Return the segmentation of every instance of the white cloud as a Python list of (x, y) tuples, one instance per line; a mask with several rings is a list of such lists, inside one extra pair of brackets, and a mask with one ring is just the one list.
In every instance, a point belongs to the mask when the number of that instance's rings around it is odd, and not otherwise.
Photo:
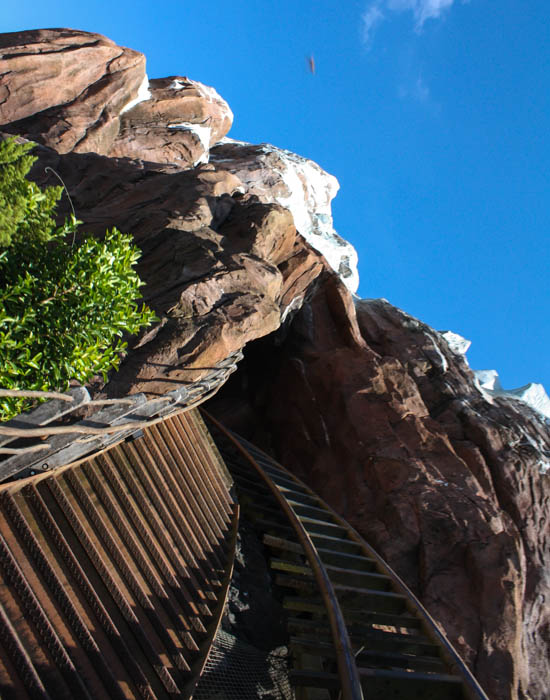
[(416, 79), (408, 84), (399, 86), (398, 94), (401, 99), (410, 98), (418, 102), (425, 103), (429, 101), (431, 97), (429, 88), (424, 81), (422, 75), (419, 75)]
[(380, 4), (376, 1), (365, 11), (362, 17), (363, 33), (363, 39), (366, 44), (370, 43), (374, 28), (378, 24), (385, 18), (380, 8)]
[(373, 0), (363, 14), (362, 19), (362, 28), (363, 40), (368, 45), (371, 41), (375, 27), (392, 12), (398, 13), (407, 12), (412, 12), (415, 24), (415, 29), (420, 32), (426, 20), (438, 18), (444, 11), (453, 5), (454, 0)]

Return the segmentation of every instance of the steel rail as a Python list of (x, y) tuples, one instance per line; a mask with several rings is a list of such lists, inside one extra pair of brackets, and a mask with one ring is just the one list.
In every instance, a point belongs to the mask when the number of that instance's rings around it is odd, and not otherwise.
[[(485, 692), (452, 644), (439, 628), (435, 620), (413, 592), (399, 576), (368, 542), (341, 516), (313, 490), (286, 468), (264, 452), (265, 459), (271, 462), (275, 468), (286, 473), (289, 479), (306, 491), (322, 507), (328, 512), (341, 527), (345, 528), (351, 540), (356, 542), (367, 556), (375, 560), (380, 570), (392, 580), (397, 590), (405, 596), (407, 608), (420, 619), (424, 630), (427, 636), (438, 645), (449, 668), (457, 673), (466, 684), (464, 688), (469, 700), (490, 700)], [(261, 451), (257, 447), (240, 437), (243, 442), (250, 444), (257, 451)]]
[(229, 431), (204, 409), (203, 414), (233, 445), (249, 463), (268, 487), (293, 528), (308, 560), (325, 604), (332, 635), (341, 687), (341, 700), (363, 700), (363, 693), (353, 651), (344, 619), (333, 585), (312, 541), (299, 519), (277, 487), (252, 456)]

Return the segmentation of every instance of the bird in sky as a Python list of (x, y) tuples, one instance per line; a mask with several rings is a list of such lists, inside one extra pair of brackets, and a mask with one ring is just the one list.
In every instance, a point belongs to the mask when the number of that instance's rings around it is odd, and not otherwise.
[(313, 55), (309, 55), (307, 60), (310, 72), (315, 75), (316, 70), (315, 61)]

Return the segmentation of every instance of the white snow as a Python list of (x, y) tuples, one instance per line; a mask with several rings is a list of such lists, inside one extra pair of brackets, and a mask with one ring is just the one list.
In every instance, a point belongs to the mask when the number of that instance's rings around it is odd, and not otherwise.
[[(214, 143), (214, 147), (219, 145), (230, 144), (238, 145), (243, 146), (251, 146), (252, 144), (248, 142), (238, 140), (225, 136), (218, 141), (215, 145)], [(233, 158), (229, 159), (218, 159), (217, 157), (216, 162), (222, 162), (231, 160), (235, 160)]]
[(538, 383), (528, 383), (528, 384), (517, 389), (509, 390), (505, 390), (506, 395), (517, 399), (526, 403), (550, 420), (550, 400), (542, 384)]
[(130, 110), (138, 104), (151, 98), (151, 93), (149, 87), (149, 82), (147, 74), (146, 74), (138, 90), (137, 96), (123, 107), (120, 113), (120, 115)]
[[(500, 381), (497, 370), (474, 370), (477, 388), (491, 404), (494, 397), (505, 397), (521, 401), (534, 409), (546, 419), (550, 421), (550, 400), (543, 386), (537, 383), (530, 383), (516, 389), (504, 389)], [(470, 341), (451, 331), (440, 331), (439, 335), (445, 339), (453, 352), (463, 356), (467, 364), (465, 354), (471, 345)]]
[(427, 334), (430, 338), (433, 344), (435, 351), (439, 358), (441, 365), (441, 371), (445, 373), (448, 369), (448, 364), (447, 360), (440, 349), (436, 339), (431, 334)]
[(324, 256), (329, 264), (340, 276), (350, 291), (355, 293), (359, 285), (358, 266), (358, 256), (353, 246), (337, 234), (333, 227), (331, 208), (331, 202), (340, 187), (335, 177), (327, 173), (314, 162), (283, 149), (264, 144), (261, 149), (265, 154), (273, 152), (280, 156), (282, 163), (280, 169), (275, 166), (287, 188), (288, 195), (275, 197), (276, 201), (282, 206), (290, 210), (297, 230), (312, 246)]
[(224, 136), (216, 145), (228, 144), (244, 148), (251, 147), (255, 150), (241, 162), (238, 153), (228, 158), (215, 153), (211, 160), (217, 164), (228, 164), (229, 171), (237, 175), (248, 187), (250, 192), (256, 194), (264, 202), (276, 202), (291, 211), (297, 231), (325, 257), (328, 263), (341, 278), (351, 292), (355, 293), (359, 285), (357, 253), (352, 245), (341, 237), (333, 228), (331, 202), (340, 187), (337, 179), (326, 172), (314, 162), (289, 151), (267, 144), (255, 145)]
[(474, 370), (475, 376), (481, 388), (487, 391), (503, 393), (503, 388), (500, 382), (498, 372), (495, 370)]
[(543, 386), (538, 383), (529, 383), (516, 389), (504, 389), (501, 384), (498, 373), (494, 370), (478, 370), (474, 372), (482, 393), (486, 393), (490, 396), (497, 396), (511, 398), (522, 402), (528, 405), (546, 418), (550, 420), (550, 400)]
[(550, 462), (542, 462), (542, 460), (539, 464), (539, 472), (543, 475), (544, 475), (550, 472)]
[(211, 102), (224, 102), (224, 101), (216, 90), (212, 87), (204, 84), (198, 81), (187, 79), (188, 83), (184, 83), (181, 79), (175, 78), (167, 88), (174, 90), (181, 90), (187, 87), (193, 87), (206, 99)]
[(289, 305), (285, 308), (281, 317), (281, 325), (291, 313), (301, 308), (304, 301), (303, 297), (298, 296), (293, 298)]
[(168, 87), (173, 90), (180, 90), (185, 88), (186, 86), (184, 83), (177, 79), (176, 79), (172, 81)]
[(189, 122), (182, 122), (180, 123), (172, 124), (168, 125), (168, 129), (177, 130), (189, 131), (197, 135), (204, 150), (204, 154), (194, 163), (194, 167), (200, 163), (208, 163), (209, 159), (209, 151), (211, 131), (211, 127), (203, 124), (197, 124)]
[(197, 81), (192, 81), (195, 87), (200, 91), (202, 96), (206, 97), (209, 101), (213, 102), (217, 101), (224, 102), (224, 101), (216, 90), (212, 87), (204, 84)]
[(451, 331), (440, 331), (440, 335), (445, 339), (448, 344), (451, 351), (456, 354), (464, 356), (471, 345), (471, 341), (464, 338), (458, 334)]

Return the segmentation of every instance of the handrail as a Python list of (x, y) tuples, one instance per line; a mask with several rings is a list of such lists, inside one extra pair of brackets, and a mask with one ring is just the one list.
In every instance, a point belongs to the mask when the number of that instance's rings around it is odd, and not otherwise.
[[(361, 546), (365, 554), (376, 561), (380, 569), (391, 578), (399, 591), (405, 595), (407, 607), (420, 618), (425, 632), (441, 649), (451, 670), (455, 670), (467, 684), (465, 689), (468, 695), (469, 700), (489, 700), (488, 696), (447, 637), (440, 629), (432, 616), (406, 584), (372, 546), (368, 544), (354, 528), (314, 491), (286, 468), (265, 453), (266, 458), (275, 466), (286, 473), (291, 479), (303, 488), (321, 504), (348, 533), (351, 539)], [(257, 450), (259, 449), (247, 440), (242, 439)]]
[(256, 461), (222, 425), (206, 411), (202, 409), (203, 414), (233, 444), (259, 475), (267, 486), (292, 525), (309, 562), (326, 607), (334, 645), (341, 686), (342, 700), (360, 700), (364, 698), (352, 648), (344, 619), (334, 589), (324, 566), (311, 539), (298, 518), (279, 490)]
[[(217, 364), (204, 378), (163, 395), (149, 400), (142, 394), (136, 394), (118, 399), (91, 399), (84, 386), (71, 389), (68, 396), (54, 392), (32, 392), (0, 389), (0, 395), (28, 395), (55, 396), (54, 400), (40, 405), (32, 411), (20, 415), (5, 423), (0, 423), (0, 482), (16, 478), (21, 475), (46, 471), (122, 440), (139, 430), (149, 427), (173, 414), (196, 408), (214, 396), (232, 372), (236, 370), (237, 363), (242, 357), (242, 352), (238, 351)], [(71, 414), (79, 407), (106, 407), (84, 419), (65, 425), (51, 425), (54, 421)], [(8, 444), (21, 439), (40, 438), (39, 442), (31, 445), (15, 446)]]

